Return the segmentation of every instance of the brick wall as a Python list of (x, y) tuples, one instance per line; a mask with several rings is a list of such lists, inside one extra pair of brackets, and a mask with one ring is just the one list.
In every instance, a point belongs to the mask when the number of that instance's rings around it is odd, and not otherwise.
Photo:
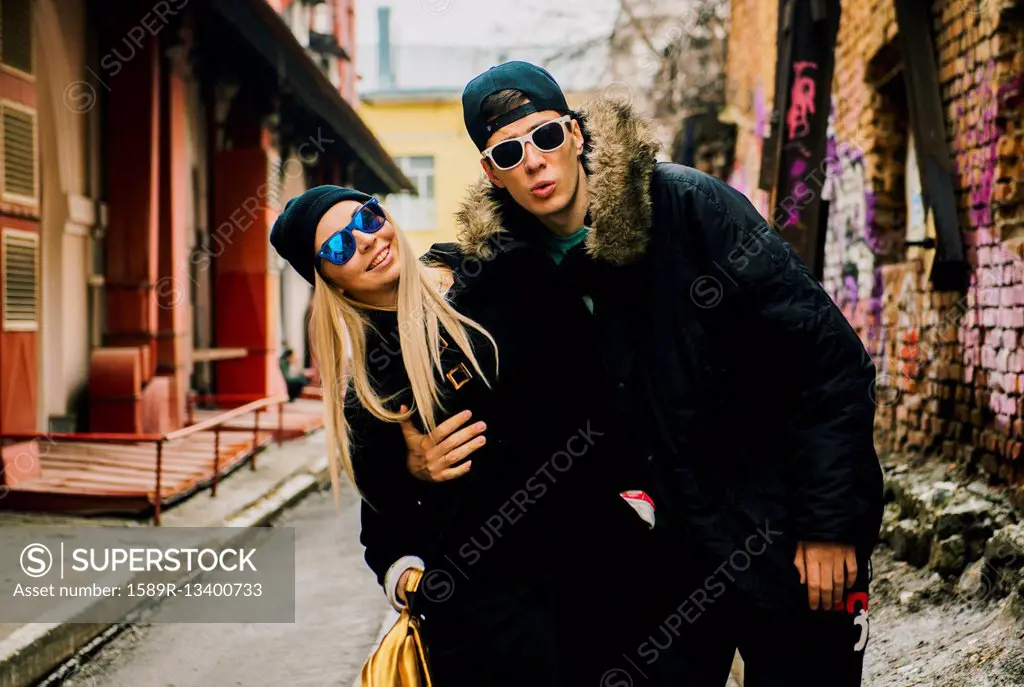
[[(934, 229), (924, 218), (909, 126), (893, 0), (844, 0), (837, 47), (828, 151), (832, 161), (823, 193), (830, 201), (824, 285), (862, 337), (879, 370), (877, 444), (882, 454), (934, 456), (1018, 485), (1024, 478), (1019, 456), (1024, 438), (1021, 392), (1024, 356), (1020, 345), (1024, 321), (1024, 110), (1021, 106), (1024, 77), (1024, 3), (1011, 0), (932, 0), (931, 13), (947, 135), (952, 152), (960, 229), (972, 269), (968, 293), (935, 292), (928, 279), (934, 251), (905, 245), (904, 240), (934, 236)], [(728, 77), (729, 106), (753, 122), (771, 107), (776, 23), (761, 3), (734, 1)], [(741, 172), (760, 165), (760, 148), (741, 127), (732, 182), (760, 206), (762, 201)], [(761, 88), (765, 100), (754, 100)]]
[(736, 118), (737, 130), (736, 153), (732, 172), (727, 179), (730, 184), (747, 195), (762, 214), (768, 214), (768, 195), (758, 188), (764, 137), (768, 135), (770, 107), (775, 86), (774, 38), (777, 21), (777, 3), (754, 0), (733, 0), (726, 73), (727, 100), (733, 112), (740, 113)]

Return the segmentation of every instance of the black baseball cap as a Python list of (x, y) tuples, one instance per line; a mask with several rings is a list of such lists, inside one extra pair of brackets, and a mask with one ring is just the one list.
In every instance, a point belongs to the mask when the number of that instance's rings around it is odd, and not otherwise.
[[(565, 114), (570, 111), (561, 88), (548, 71), (536, 65), (522, 61), (510, 61), (490, 68), (469, 82), (463, 91), (462, 98), (465, 125), (470, 136), (478, 149), (482, 151), (493, 132), (534, 112), (552, 110)], [(505, 89), (515, 89), (523, 92), (532, 101), (522, 105), (488, 123), (482, 115), (483, 102), (490, 96)]]

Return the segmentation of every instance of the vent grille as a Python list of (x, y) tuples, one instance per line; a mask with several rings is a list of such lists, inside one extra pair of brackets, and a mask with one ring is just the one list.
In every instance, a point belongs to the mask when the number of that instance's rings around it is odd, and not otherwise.
[(5, 331), (34, 331), (38, 329), (38, 275), (37, 271), (39, 238), (37, 234), (11, 229), (4, 229), (2, 237), (3, 301), (3, 327)]
[(35, 112), (5, 103), (2, 107), (3, 153), (3, 194), (5, 199), (35, 205), (37, 200), (36, 119)]

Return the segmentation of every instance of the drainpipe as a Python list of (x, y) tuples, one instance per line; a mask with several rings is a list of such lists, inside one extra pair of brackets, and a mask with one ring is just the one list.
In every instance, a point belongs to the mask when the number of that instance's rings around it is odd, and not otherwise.
[(392, 63), (392, 54), (390, 30), (390, 19), (391, 7), (382, 5), (378, 10), (378, 64), (379, 86), (380, 90), (392, 90), (396, 88), (394, 71)]

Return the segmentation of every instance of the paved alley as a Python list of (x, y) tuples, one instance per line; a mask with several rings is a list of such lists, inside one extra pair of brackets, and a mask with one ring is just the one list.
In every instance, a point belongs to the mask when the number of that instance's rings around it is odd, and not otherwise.
[(340, 516), (335, 510), (330, 491), (316, 492), (282, 517), (275, 526), (296, 528), (296, 622), (292, 624), (168, 624), (140, 625), (129, 629), (97, 654), (72, 677), (61, 683), (69, 687), (198, 687), (242, 685), (256, 687), (276, 685), (323, 687), (330, 685), (352, 685), (375, 640), (388, 605), (362, 558), (362, 547), (358, 544), (359, 510), (356, 494), (346, 487)]

